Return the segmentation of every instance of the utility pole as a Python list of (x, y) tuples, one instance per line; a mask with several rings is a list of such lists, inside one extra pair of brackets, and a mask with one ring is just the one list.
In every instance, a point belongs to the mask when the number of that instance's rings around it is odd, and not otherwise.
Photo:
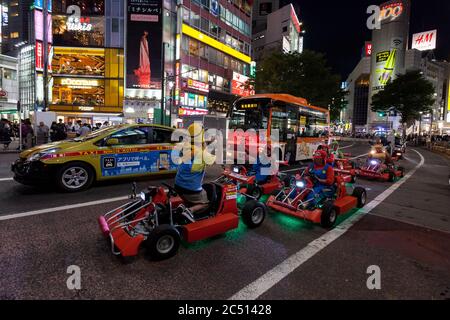
[[(48, 19), (47, 21), (48, 14), (48, 0), (44, 0), (43, 3), (43, 56), (44, 60), (43, 81), (43, 86), (44, 94), (43, 92), (44, 106), (43, 111), (47, 111), (48, 101), (48, 62), (49, 64), (48, 57), (49, 53), (48, 46)], [(37, 122), (37, 108), (35, 111), (35, 118)]]

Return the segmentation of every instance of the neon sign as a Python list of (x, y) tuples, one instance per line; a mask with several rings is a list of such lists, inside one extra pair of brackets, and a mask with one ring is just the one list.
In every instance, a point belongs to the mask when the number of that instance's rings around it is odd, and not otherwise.
[(72, 31), (88, 31), (86, 32), (92, 31), (93, 26), (90, 22), (90, 18), (88, 17), (79, 17), (81, 18), (70, 16), (72, 17), (69, 17), (66, 24), (67, 30)]
[(391, 21), (395, 20), (401, 16), (404, 10), (404, 8), (403, 3), (399, 2), (395, 2), (386, 5), (381, 8), (380, 15), (380, 21), (384, 21), (387, 20)]

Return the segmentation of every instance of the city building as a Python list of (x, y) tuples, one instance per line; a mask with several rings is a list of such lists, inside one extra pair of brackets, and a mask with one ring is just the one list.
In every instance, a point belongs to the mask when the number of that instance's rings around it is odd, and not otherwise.
[[(371, 65), (369, 95), (369, 99), (368, 104), (371, 105), (372, 97), (378, 92), (383, 89), (388, 82), (395, 79), (397, 75), (405, 73), (405, 56), (408, 45), (410, 12), (411, 5), (409, 0), (394, 0), (380, 4), (380, 16), (378, 20), (381, 26), (375, 26), (372, 35), (372, 43)], [(370, 131), (377, 130), (390, 130), (395, 127), (399, 120), (393, 117), (383, 116), (370, 110), (368, 112), (368, 128)]]
[[(415, 49), (407, 50), (406, 57), (406, 71), (420, 70), (425, 78), (432, 83), (435, 89), (435, 102), (433, 106), (431, 106), (432, 110), (430, 114), (423, 115), (421, 121), (419, 121), (421, 127), (420, 132), (432, 132), (436, 133), (445, 130), (450, 129), (448, 125), (450, 119), (449, 110), (449, 76), (450, 64), (445, 61), (438, 61), (435, 59), (432, 51), (425, 52)], [(420, 131), (418, 127), (416, 131)]]
[(17, 71), (18, 69), (17, 58), (7, 56), (3, 55), (0, 55), (0, 118), (6, 118), (10, 120), (14, 120), (18, 119), (17, 103), (18, 99), (18, 82)]
[(278, 9), (279, 1), (267, 2), (258, 1), (253, 8), (253, 15), (252, 46), (252, 54), (253, 60), (257, 63), (262, 60), (264, 56), (273, 52), (299, 52), (303, 52), (303, 37), (302, 24), (299, 20), (293, 5), (290, 3)]
[(33, 4), (35, 0), (0, 0), (1, 18), (0, 28), (1, 32), (1, 54), (17, 57), (18, 56), (21, 45), (28, 43), (31, 30), (30, 19), (31, 21), (31, 13), (30, 8)]
[(346, 89), (348, 92), (347, 100), (349, 105), (342, 111), (341, 118), (343, 122), (352, 126), (346, 126), (346, 130), (351, 130), (355, 132), (363, 132), (367, 130), (367, 120), (369, 108), (368, 106), (371, 60), (371, 56), (364, 56), (346, 80)]
[[(183, 118), (191, 115), (210, 114), (225, 117), (235, 99), (254, 92), (247, 82), (254, 67), (251, 57), (251, 0), (207, 0), (176, 1), (148, 0), (59, 0), (48, 1), (47, 11), (43, 9), (44, 0), (23, 1), (17, 4), (24, 13), (19, 15), (29, 17), (27, 24), (13, 24), (11, 18), (16, 3), (12, 0), (6, 3), (8, 26), (4, 49), (13, 47), (19, 57), (19, 68), (22, 72), (19, 77), (20, 101), (26, 117), (32, 116), (34, 112), (51, 111), (66, 122), (80, 120), (92, 123), (108, 121), (112, 123), (126, 121), (137, 121), (179, 126)], [(12, 41), (8, 35), (12, 32), (18, 32), (21, 37)]]
[(252, 88), (246, 85), (251, 71), (251, 1), (245, 0), (218, 0), (187, 0), (177, 9), (180, 19), (177, 37), (178, 49), (176, 55), (176, 77), (174, 87), (174, 102), (177, 112), (175, 122), (180, 123), (183, 117), (199, 114), (214, 114), (224, 117), (237, 97), (253, 94)]

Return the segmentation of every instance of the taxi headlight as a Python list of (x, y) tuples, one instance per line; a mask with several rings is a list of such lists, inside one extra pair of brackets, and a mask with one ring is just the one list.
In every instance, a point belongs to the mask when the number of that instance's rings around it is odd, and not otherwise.
[(145, 192), (141, 192), (140, 194), (140, 198), (144, 201), (148, 200), (147, 199), (147, 194)]
[(60, 148), (50, 148), (52, 149), (47, 149), (33, 154), (27, 158), (27, 161), (33, 162), (31, 161), (37, 161), (41, 159), (41, 158), (46, 156), (49, 155), (56, 153), (59, 149)]
[(376, 154), (376, 152), (377, 151), (373, 150), (370, 152), (372, 155)]

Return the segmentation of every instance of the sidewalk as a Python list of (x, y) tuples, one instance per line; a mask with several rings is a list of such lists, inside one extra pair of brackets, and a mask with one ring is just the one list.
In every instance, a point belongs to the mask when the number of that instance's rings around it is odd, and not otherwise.
[(19, 146), (19, 140), (17, 139), (15, 140), (14, 140), (9, 144), (8, 148), (5, 149), (3, 144), (0, 144), (0, 154), (5, 153), (19, 153), (19, 150), (17, 150)]

